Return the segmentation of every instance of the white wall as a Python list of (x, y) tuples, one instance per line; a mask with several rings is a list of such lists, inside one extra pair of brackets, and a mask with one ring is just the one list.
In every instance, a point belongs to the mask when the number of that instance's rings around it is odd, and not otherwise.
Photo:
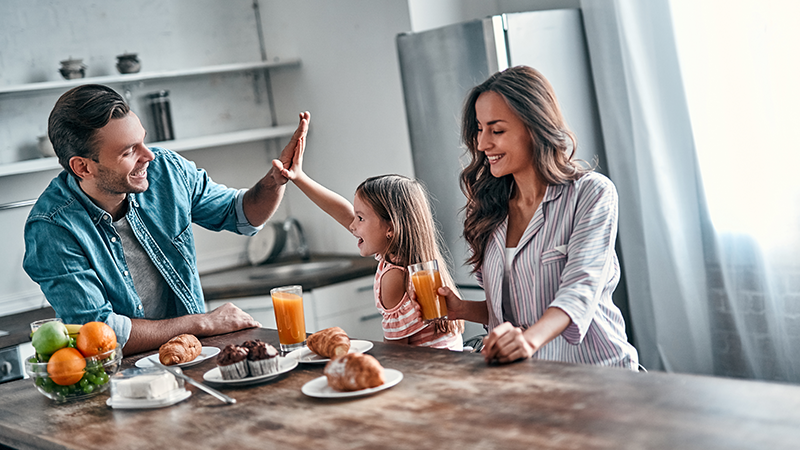
[[(307, 172), (320, 182), (350, 199), (357, 185), (369, 176), (385, 173), (413, 174), (413, 169), (394, 37), (400, 32), (417, 31), (504, 12), (579, 6), (579, 0), (493, 0), (304, 0), (260, 0), (267, 57), (301, 57), (301, 68), (280, 69), (271, 74), (279, 124), (295, 124), (298, 111), (311, 110), (312, 120), (305, 166)], [(261, 60), (251, 0), (136, 0), (74, 0), (68, 3), (57, 0), (1, 0), (0, 11), (0, 86), (60, 79), (59, 60), (81, 56), (89, 67), (87, 77), (115, 74), (115, 56), (127, 51), (139, 53), (144, 71)], [(23, 253), (22, 228), (29, 208), (0, 211), (0, 231), (6, 240), (0, 251), (0, 316), (41, 306), (41, 294), (20, 267)], [(46, 118), (59, 93), (19, 100), (0, 97), (0, 163), (36, 156), (35, 137), (46, 131)], [(253, 143), (192, 152), (185, 155), (207, 170), (216, 181), (234, 187), (249, 187), (266, 171), (271, 160), (286, 142), (274, 143)], [(306, 228), (312, 252), (358, 253), (353, 237), (309, 202), (298, 190), (291, 185), (276, 218), (295, 215)], [(264, 104), (251, 104), (252, 98), (244, 102), (213, 108), (172, 103), (176, 134), (201, 134), (206, 128), (233, 126), (240, 121), (268, 121)], [(227, 233), (196, 231), (200, 270), (204, 271), (245, 261), (247, 238)], [(37, 197), (57, 171), (0, 178), (0, 203)], [(217, 86), (228, 77), (214, 77), (210, 80), (171, 85), (178, 95), (181, 89), (195, 89), (197, 101), (207, 100), (214, 105), (225, 101)], [(140, 92), (155, 88), (157, 84), (135, 86)], [(12, 113), (26, 118), (16, 122)]]
[[(312, 126), (306, 168), (320, 181), (349, 198), (358, 183), (371, 174), (390, 172), (413, 174), (394, 41), (395, 34), (410, 29), (407, 5), (403, 0), (363, 1), (340, 1), (276, 2), (260, 1), (268, 57), (301, 57), (302, 67), (275, 70), (272, 80), (279, 124), (295, 124), (298, 111), (312, 110)], [(58, 62), (69, 57), (82, 57), (88, 66), (87, 77), (115, 74), (115, 56), (126, 51), (139, 53), (144, 71), (261, 60), (252, 0), (105, 1), (75, 0), (68, 5), (56, 0), (0, 1), (0, 86), (60, 79)], [(60, 92), (19, 98), (0, 97), (0, 163), (36, 157), (35, 137), (46, 132), (46, 119)], [(41, 306), (43, 297), (21, 268), (23, 250), (22, 229), (29, 207), (0, 212), (0, 229), (8, 241), (0, 252), (0, 316)], [(207, 170), (216, 181), (234, 187), (249, 187), (268, 170), (270, 161), (285, 144), (285, 138), (279, 143), (256, 143), (190, 152), (185, 155)], [(204, 86), (202, 80), (171, 84), (172, 90), (195, 88), (197, 97), (212, 97), (212, 107), (183, 105), (173, 98), (173, 118), (178, 137), (202, 133), (208, 128), (233, 120), (270, 122), (265, 103), (254, 108), (247, 100), (238, 108), (225, 105), (215, 109), (219, 86), (227, 77), (215, 77)], [(291, 187), (276, 219), (291, 214), (299, 218), (308, 231), (312, 251), (357, 252), (352, 236), (307, 201), (295, 188)], [(197, 229), (197, 247), (201, 271), (245, 261), (247, 238)], [(0, 203), (35, 198), (58, 171), (0, 178)], [(155, 89), (156, 84), (134, 87), (139, 90)], [(24, 121), (10, 114), (24, 115)]]
[[(352, 201), (356, 186), (369, 176), (387, 173), (413, 174), (413, 170), (398, 61), (394, 41), (395, 35), (410, 29), (406, 0), (363, 0), (308, 0), (300, 2), (281, 1), (261, 3), (267, 55), (294, 55), (302, 57), (303, 63), (299, 71), (281, 71), (272, 78), (280, 120), (294, 119), (301, 110), (309, 110), (312, 116), (304, 169), (314, 179)], [(287, 191), (287, 211), (306, 226), (311, 251), (328, 251), (357, 254), (356, 242), (350, 233), (312, 204), (293, 185)]]

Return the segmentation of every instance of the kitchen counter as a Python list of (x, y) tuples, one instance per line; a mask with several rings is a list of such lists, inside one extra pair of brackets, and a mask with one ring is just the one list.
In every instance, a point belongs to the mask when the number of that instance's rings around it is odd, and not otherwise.
[[(314, 399), (301, 393), (302, 385), (322, 375), (323, 366), (302, 364), (292, 371), (268, 382), (246, 387), (219, 389), (238, 400), (235, 405), (225, 405), (191, 386), (192, 397), (171, 407), (147, 410), (114, 410), (106, 405), (106, 392), (80, 403), (56, 404), (37, 392), (30, 380), (17, 380), (0, 386), (0, 443), (20, 449), (138, 449), (142, 448), (207, 449), (231, 448), (239, 450), (273, 448), (342, 449), (382, 448), (403, 449), (437, 448), (568, 449), (796, 449), (800, 430), (800, 386), (689, 375), (657, 373), (635, 373), (620, 369), (527, 360), (506, 366), (486, 366), (481, 356), (376, 342), (370, 352), (387, 368), (400, 370), (405, 376), (398, 385), (370, 396), (341, 399)], [(277, 345), (277, 332), (262, 328), (202, 339), (203, 345), (219, 347), (258, 338)], [(184, 371), (197, 380), (216, 365), (210, 359)], [(122, 366), (131, 367), (143, 354), (125, 358)]]
[(10, 315), (4, 316), (0, 316), (0, 330), (8, 331), (9, 335), (0, 336), (0, 349), (15, 346), (26, 342), (30, 342), (30, 323), (39, 320), (48, 318), (52, 318), (56, 316), (54, 310), (49, 306), (44, 308), (40, 308)]
[[(258, 266), (247, 265), (201, 275), (201, 281), (206, 301), (262, 295), (269, 295), (269, 291), (274, 287), (290, 284), (302, 284), (304, 291), (369, 275), (374, 275), (378, 262), (372, 257), (367, 258), (354, 255), (321, 254), (312, 256), (310, 262), (333, 261), (346, 261), (351, 263), (345, 267), (334, 268), (304, 275), (291, 276), (261, 277), (260, 275), (271, 268), (278, 266), (300, 262), (298, 257), (283, 258), (272, 264)], [(30, 341), (30, 323), (36, 320), (55, 317), (55, 313), (50, 306), (7, 316), (0, 316), (0, 329), (9, 333), (0, 337), (0, 349), (14, 346)]]
[(319, 271), (303, 274), (268, 276), (269, 271), (281, 266), (296, 264), (302, 261), (297, 257), (284, 258), (271, 264), (256, 266), (248, 265), (231, 268), (216, 272), (204, 274), (200, 277), (204, 295), (206, 301), (235, 298), (268, 295), (270, 290), (275, 287), (287, 285), (301, 285), (305, 291), (369, 275), (374, 275), (377, 267), (377, 261), (372, 257), (361, 257), (357, 255), (316, 254), (311, 256), (310, 263), (343, 261), (350, 264)]

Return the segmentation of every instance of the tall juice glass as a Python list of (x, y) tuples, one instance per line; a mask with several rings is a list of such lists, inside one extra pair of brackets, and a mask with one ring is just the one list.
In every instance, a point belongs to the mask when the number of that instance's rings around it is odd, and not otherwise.
[(270, 291), (272, 299), (279, 336), (280, 350), (285, 353), (305, 346), (306, 335), (302, 293), (302, 287), (294, 285), (275, 288)]
[(438, 288), (442, 287), (441, 275), (438, 269), (438, 264), (436, 260), (435, 260), (412, 265), (408, 267), (415, 293), (420, 304), (424, 321), (431, 321), (437, 319), (447, 319), (447, 309), (445, 298), (437, 293)]

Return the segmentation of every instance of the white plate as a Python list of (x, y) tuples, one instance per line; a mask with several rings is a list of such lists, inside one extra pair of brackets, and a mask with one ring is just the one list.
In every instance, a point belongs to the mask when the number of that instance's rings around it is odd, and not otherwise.
[(278, 371), (274, 373), (253, 377), (248, 376), (248, 377), (236, 380), (226, 380), (222, 378), (222, 375), (218, 367), (210, 370), (203, 375), (203, 379), (207, 382), (221, 385), (240, 386), (254, 384), (270, 380), (295, 368), (298, 364), (297, 360), (279, 356), (278, 365)]
[[(220, 352), (220, 349), (216, 347), (209, 347), (203, 346), (200, 355), (193, 360), (188, 362), (177, 364), (178, 367), (186, 367), (195, 365), (205, 360), (215, 356)], [(135, 364), (135, 366), (142, 368), (154, 366), (155, 365), (153, 361), (159, 361), (159, 354), (156, 353), (140, 359)]]
[(191, 396), (191, 391), (184, 389), (176, 389), (166, 396), (158, 399), (132, 399), (122, 398), (118, 399), (110, 398), (106, 401), (107, 405), (117, 409), (143, 409), (160, 408), (173, 405)]
[[(321, 364), (327, 363), (330, 359), (317, 355), (306, 347), (301, 348), (293, 351), (286, 355), (287, 358), (296, 358), (300, 363)], [(348, 353), (364, 353), (372, 349), (373, 345), (372, 341), (358, 340), (350, 340), (350, 348)]]
[(382, 385), (376, 387), (356, 391), (342, 392), (332, 389), (328, 384), (326, 376), (321, 376), (306, 383), (301, 389), (302, 393), (310, 397), (323, 398), (343, 398), (361, 396), (367, 395), (390, 388), (398, 384), (403, 378), (402, 372), (394, 369), (384, 369), (385, 381)]

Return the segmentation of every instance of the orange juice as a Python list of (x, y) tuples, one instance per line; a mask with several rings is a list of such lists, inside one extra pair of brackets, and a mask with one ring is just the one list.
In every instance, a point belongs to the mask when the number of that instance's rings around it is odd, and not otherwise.
[(305, 342), (306, 336), (304, 317), (303, 301), (302, 296), (297, 293), (278, 291), (272, 293), (272, 298), (280, 343), (282, 348), (287, 347), (294, 347)]
[(447, 307), (444, 297), (437, 294), (437, 289), (442, 286), (441, 276), (438, 270), (426, 270), (415, 271), (411, 277), (415, 292), (422, 311), (423, 320), (430, 320), (447, 316)]

